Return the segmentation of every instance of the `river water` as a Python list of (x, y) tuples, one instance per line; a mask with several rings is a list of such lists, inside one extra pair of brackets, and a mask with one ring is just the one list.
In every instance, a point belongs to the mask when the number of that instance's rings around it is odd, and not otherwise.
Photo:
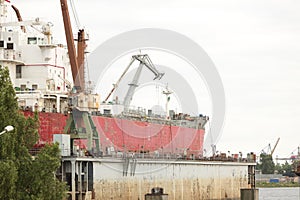
[(300, 188), (298, 187), (290, 187), (286, 188), (259, 188), (259, 200), (300, 200)]

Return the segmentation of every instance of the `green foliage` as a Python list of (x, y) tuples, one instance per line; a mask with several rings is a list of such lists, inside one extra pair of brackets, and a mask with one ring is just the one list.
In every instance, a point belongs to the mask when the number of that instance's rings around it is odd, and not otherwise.
[(54, 145), (48, 145), (44, 147), (34, 160), (30, 160), (30, 165), (25, 164), (26, 170), (22, 170), (20, 173), (24, 179), (17, 185), (19, 185), (18, 189), (23, 192), (19, 192), (20, 198), (29, 200), (33, 198), (47, 200), (60, 200), (65, 197), (66, 185), (55, 178), (55, 172), (60, 165), (60, 161), (59, 156), (60, 152), (57, 144)]
[(291, 166), (287, 161), (283, 164), (282, 165), (281, 167), (282, 169), (281, 173), (283, 174), (286, 173), (291, 173), (293, 170), (292, 164)]
[(0, 198), (3, 199), (14, 199), (16, 186), (15, 184), (17, 180), (17, 168), (14, 162), (10, 160), (6, 161), (2, 161), (1, 159), (0, 164)]
[(278, 164), (275, 167), (275, 169), (279, 175), (280, 174), (287, 176), (294, 176), (293, 168), (293, 164), (289, 164), (287, 161), (283, 164), (276, 163)]
[(262, 171), (263, 174), (273, 174), (275, 169), (275, 165), (274, 163), (271, 155), (262, 153), (261, 155), (260, 153), (260, 161), (257, 165), (257, 169)]
[(300, 185), (299, 183), (293, 182), (281, 182), (277, 183), (261, 182), (257, 182), (256, 185), (257, 188), (263, 188), (278, 187), (299, 187)]
[(11, 82), (9, 78), (9, 72), (7, 68), (0, 67), (0, 131), (4, 129), (5, 126), (10, 125), (14, 126), (14, 131), (0, 135), (0, 199), (50, 199), (61, 199), (64, 197), (66, 189), (65, 183), (59, 182), (54, 175), (60, 165), (60, 161), (58, 145), (51, 145), (47, 146), (33, 159), (28, 150), (32, 148), (34, 144), (38, 141), (38, 134), (37, 130), (38, 126), (38, 117), (36, 112), (34, 117), (25, 118), (23, 114), (18, 109), (17, 99)]

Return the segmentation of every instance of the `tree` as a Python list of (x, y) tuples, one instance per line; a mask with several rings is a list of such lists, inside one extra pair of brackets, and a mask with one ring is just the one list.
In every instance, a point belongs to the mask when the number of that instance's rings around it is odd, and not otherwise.
[(284, 164), (281, 164), (277, 163), (275, 167), (275, 170), (279, 173), (277, 174), (282, 174), (283, 176), (287, 176), (292, 177), (296, 176), (295, 172), (293, 170), (295, 166), (294, 167), (295, 162), (294, 162), (291, 164), (289, 164), (286, 160)]
[(60, 160), (59, 156), (60, 152), (58, 145), (46, 145), (36, 157), (34, 160), (32, 160), (30, 165), (26, 164), (21, 167), (26, 167), (26, 170), (22, 170), (21, 175), (22, 179), (20, 180), (18, 189), (23, 192), (18, 193), (20, 199), (28, 200), (34, 197), (38, 199), (49, 200), (55, 199), (60, 200), (64, 198), (66, 190), (66, 185), (55, 178), (55, 174), (54, 173), (60, 165)]
[(278, 174), (282, 174), (282, 165), (278, 163), (275, 165), (274, 172)]
[[(14, 131), (0, 136), (0, 160), (1, 158), (0, 167), (0, 199), (13, 199), (15, 195), (16, 185), (17, 180), (18, 176), (18, 163), (16, 157), (17, 151), (20, 152), (16, 148), (16, 132), (18, 131)], [(14, 92), (9, 76), (8, 70), (1, 67), (0, 70), (0, 130), (2, 131), (6, 125), (13, 125), (17, 129), (17, 123), (16, 122), (21, 120), (17, 111), (18, 108)]]
[(34, 117), (25, 118), (18, 108), (17, 100), (9, 75), (8, 69), (0, 66), (0, 130), (3, 130), (5, 126), (10, 125), (14, 126), (14, 131), (4, 134), (0, 136), (0, 199), (62, 199), (66, 190), (66, 185), (58, 181), (55, 177), (55, 172), (60, 165), (60, 161), (58, 145), (48, 145), (33, 159), (29, 152), (29, 151), (38, 140), (38, 134), (37, 130), (38, 126), (38, 117), (36, 112)]
[(286, 161), (283, 165), (282, 163), (282, 175), (284, 176), (288, 176), (292, 177), (296, 175), (295, 174), (293, 171), (293, 166)]
[(257, 169), (261, 170), (263, 174), (273, 174), (275, 169), (275, 164), (274, 164), (272, 156), (268, 154), (263, 153), (261, 154), (260, 155), (260, 161), (257, 165)]
[(282, 167), (283, 173), (291, 173), (292, 171), (292, 165), (291, 165), (286, 161), (283, 165), (282, 163)]

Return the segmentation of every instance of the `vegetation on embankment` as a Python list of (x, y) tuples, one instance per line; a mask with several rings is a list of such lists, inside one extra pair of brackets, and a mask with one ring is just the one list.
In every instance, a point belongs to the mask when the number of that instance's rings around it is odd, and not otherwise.
[(274, 187), (300, 187), (300, 184), (295, 182), (280, 182), (276, 183), (264, 182), (257, 182), (256, 185), (257, 188), (266, 188), (271, 187), (269, 188)]

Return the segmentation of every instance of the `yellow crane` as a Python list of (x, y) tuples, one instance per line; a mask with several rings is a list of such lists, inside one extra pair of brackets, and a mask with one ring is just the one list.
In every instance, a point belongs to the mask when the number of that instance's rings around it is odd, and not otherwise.
[(272, 150), (271, 151), (270, 155), (272, 156), (279, 142), (280, 138), (281, 137), (279, 137), (276, 142)]

